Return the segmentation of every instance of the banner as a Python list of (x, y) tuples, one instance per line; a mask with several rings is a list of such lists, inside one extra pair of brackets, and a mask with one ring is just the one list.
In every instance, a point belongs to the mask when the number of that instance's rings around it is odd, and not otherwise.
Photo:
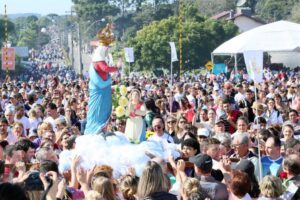
[(173, 62), (178, 61), (176, 49), (175, 44), (174, 42), (169, 42), (171, 49), (171, 62)]
[(133, 48), (124, 48), (125, 54), (125, 58), (126, 62), (130, 62), (128, 63), (134, 62), (134, 52)]
[(250, 78), (256, 83), (264, 82), (263, 81), (263, 51), (245, 51), (243, 54), (247, 70), (247, 74), (248, 73)]
[(214, 64), (214, 65), (212, 69), (212, 72), (214, 75), (218, 75), (222, 73), (226, 73), (226, 65), (223, 63), (218, 63)]
[(14, 48), (2, 48), (2, 70), (15, 70), (15, 52)]

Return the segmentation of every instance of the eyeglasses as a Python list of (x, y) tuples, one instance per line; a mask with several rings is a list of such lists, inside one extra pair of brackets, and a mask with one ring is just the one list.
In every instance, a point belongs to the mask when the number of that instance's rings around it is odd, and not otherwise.
[(187, 123), (184, 121), (179, 121), (179, 123)]
[(153, 128), (159, 129), (163, 128), (160, 126), (154, 126)]
[(233, 148), (237, 148), (244, 144), (245, 143), (241, 143), (239, 144), (232, 144), (231, 147)]

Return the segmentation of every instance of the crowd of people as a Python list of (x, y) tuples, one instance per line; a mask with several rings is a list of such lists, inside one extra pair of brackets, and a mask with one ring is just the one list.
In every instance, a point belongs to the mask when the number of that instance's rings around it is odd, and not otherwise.
[[(164, 200), (173, 199), (194, 200), (209, 199), (213, 200), (258, 199), (300, 199), (300, 136), (300, 77), (297, 71), (289, 71), (290, 76), (267, 69), (264, 70), (264, 83), (254, 84), (243, 71), (228, 81), (225, 75), (196, 75), (179, 80), (170, 81), (170, 77), (149, 77), (143, 76), (126, 78), (114, 77), (113, 85), (125, 85), (128, 99), (126, 117), (118, 117), (114, 106), (109, 122), (98, 137), (123, 137), (133, 143), (146, 143), (150, 141), (164, 142), (176, 145), (177, 156), (160, 157), (150, 152), (144, 152), (148, 159), (141, 173), (137, 173), (133, 166), (128, 166), (125, 173), (116, 175), (114, 167), (107, 164), (87, 168), (83, 158), (77, 155), (64, 162), (69, 164), (69, 170), (60, 171), (60, 156), (64, 152), (76, 149), (77, 142), (84, 134), (86, 128), (89, 96), (88, 79), (77, 78), (73, 70), (67, 68), (59, 61), (56, 67), (47, 68), (43, 65), (50, 59), (61, 60), (63, 56), (55, 39), (34, 57), (32, 71), (27, 72), (27, 81), (6, 79), (2, 81), (0, 88), (0, 199), (83, 199), (128, 200), (143, 199)], [(106, 146), (98, 146), (93, 153), (95, 157)], [(126, 152), (113, 152), (127, 158)], [(113, 159), (108, 150), (105, 160)]]

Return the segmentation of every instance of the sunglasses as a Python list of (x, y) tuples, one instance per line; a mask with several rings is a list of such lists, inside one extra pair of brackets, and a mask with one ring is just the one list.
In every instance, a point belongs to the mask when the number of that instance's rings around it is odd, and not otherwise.
[(153, 128), (159, 129), (163, 128), (160, 126), (154, 126)]

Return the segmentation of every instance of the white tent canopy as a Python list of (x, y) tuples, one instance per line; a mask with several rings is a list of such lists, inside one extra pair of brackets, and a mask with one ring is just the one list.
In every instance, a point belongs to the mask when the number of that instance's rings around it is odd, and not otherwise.
[(235, 55), (243, 52), (249, 50), (261, 50), (265, 52), (300, 52), (300, 25), (298, 24), (286, 21), (280, 21), (272, 23), (266, 25), (255, 28), (241, 34), (227, 41), (215, 49), (212, 53), (212, 55)]

